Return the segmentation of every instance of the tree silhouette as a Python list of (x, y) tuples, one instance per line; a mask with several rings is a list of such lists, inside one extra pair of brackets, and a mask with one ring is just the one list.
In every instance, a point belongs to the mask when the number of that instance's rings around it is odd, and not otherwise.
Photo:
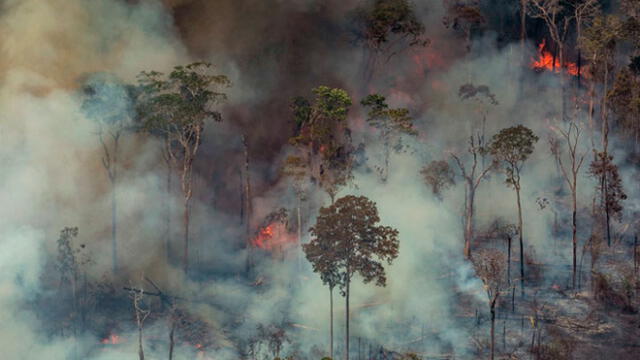
[(494, 160), (502, 163), (506, 176), (505, 181), (508, 187), (512, 188), (516, 191), (518, 212), (518, 231), (520, 250), (521, 293), (524, 295), (524, 259), (523, 236), (523, 226), (521, 200), (521, 186), (520, 182), (522, 169), (525, 162), (533, 152), (535, 144), (539, 138), (528, 128), (522, 125), (502, 129), (498, 134), (494, 135), (489, 146), (490, 153), (494, 156)]
[(348, 195), (339, 199), (330, 206), (321, 208), (315, 226), (310, 229), (313, 238), (310, 243), (303, 246), (308, 260), (312, 263), (315, 272), (319, 273), (323, 281), (331, 287), (338, 286), (346, 300), (345, 331), (346, 356), (347, 360), (349, 356), (349, 313), (350, 283), (353, 276), (358, 273), (366, 284), (374, 280), (377, 286), (386, 286), (386, 277), (383, 262), (390, 264), (398, 255), (399, 242), (397, 230), (388, 226), (376, 225), (380, 220), (375, 202), (363, 196)]
[(201, 143), (205, 124), (209, 120), (222, 121), (222, 115), (217, 111), (213, 109), (214, 105), (224, 102), (226, 98), (226, 93), (218, 92), (218, 88), (231, 86), (229, 80), (225, 75), (210, 74), (212, 65), (208, 63), (198, 62), (183, 66), (176, 66), (170, 74), (166, 75), (157, 71), (143, 72), (139, 75), (139, 81), (142, 91), (138, 110), (142, 123), (142, 128), (151, 133), (159, 133), (164, 136), (167, 156), (175, 163), (179, 160), (183, 198), (183, 220), (184, 238), (183, 267), (186, 273), (189, 267), (189, 240), (190, 202), (192, 198), (192, 174), (193, 164)]
[(379, 139), (383, 142), (384, 150), (384, 163), (380, 173), (382, 181), (385, 182), (388, 178), (390, 156), (392, 148), (397, 150), (401, 148), (400, 135), (409, 135), (416, 136), (418, 133), (413, 126), (413, 120), (409, 115), (409, 110), (405, 108), (390, 108), (386, 101), (385, 97), (378, 94), (370, 94), (361, 101), (362, 105), (369, 108), (368, 116), (366, 120), (371, 126), (379, 131)]

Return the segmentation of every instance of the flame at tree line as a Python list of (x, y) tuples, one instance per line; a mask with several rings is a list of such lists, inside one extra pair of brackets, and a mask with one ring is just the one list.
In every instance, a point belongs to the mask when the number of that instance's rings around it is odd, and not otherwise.
[(109, 336), (101, 340), (101, 344), (105, 344), (106, 345), (108, 344), (113, 345), (120, 344), (124, 342), (124, 339), (118, 335), (116, 334), (110, 334)]
[(530, 66), (533, 69), (541, 71), (545, 70), (550, 71), (554, 71), (558, 73), (562, 71), (562, 68), (568, 74), (574, 76), (578, 76), (578, 68), (576, 64), (577, 63), (565, 61), (565, 63), (563, 66), (559, 66), (558, 61), (550, 51), (546, 50), (546, 40), (543, 39), (541, 43), (538, 46), (537, 55), (537, 59), (532, 58)]
[(277, 221), (261, 228), (256, 236), (253, 238), (252, 243), (255, 247), (266, 250), (271, 251), (277, 250), (278, 251), (284, 250), (298, 243), (298, 240), (296, 236), (288, 231), (284, 223)]

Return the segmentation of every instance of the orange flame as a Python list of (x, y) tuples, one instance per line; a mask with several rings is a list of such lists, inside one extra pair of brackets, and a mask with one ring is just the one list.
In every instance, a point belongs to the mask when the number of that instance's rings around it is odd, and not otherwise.
[(109, 344), (114, 345), (119, 344), (123, 342), (123, 339), (118, 335), (114, 334), (110, 334), (109, 336), (101, 340), (101, 344)]
[(296, 237), (287, 231), (285, 224), (278, 222), (274, 222), (260, 229), (256, 237), (253, 239), (252, 244), (256, 247), (267, 250), (271, 250), (280, 249), (289, 245), (297, 243)]
[(569, 75), (576, 76), (578, 75), (578, 68), (576, 64), (571, 62), (567, 62), (561, 67), (556, 64), (556, 60), (550, 52), (545, 50), (546, 45), (546, 41), (543, 39), (541, 43), (538, 46), (538, 60), (532, 58), (530, 66), (533, 69), (541, 71), (545, 70), (557, 72), (557, 73), (561, 72), (563, 68)]

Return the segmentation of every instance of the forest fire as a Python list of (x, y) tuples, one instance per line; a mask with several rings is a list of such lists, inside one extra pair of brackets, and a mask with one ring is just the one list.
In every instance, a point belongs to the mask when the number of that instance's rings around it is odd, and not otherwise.
[(578, 76), (578, 68), (576, 64), (572, 62), (565, 62), (562, 67), (557, 64), (558, 61), (551, 52), (546, 50), (546, 42), (544, 39), (538, 46), (538, 59), (532, 59), (530, 66), (533, 70), (542, 71), (546, 70), (559, 73), (561, 70), (563, 67), (568, 74), (574, 76)]
[(261, 228), (256, 236), (253, 238), (252, 243), (255, 247), (270, 251), (275, 250), (281, 250), (298, 242), (294, 234), (289, 233), (284, 223), (280, 222), (274, 222)]
[(104, 338), (100, 341), (101, 344), (106, 345), (115, 345), (120, 344), (124, 342), (124, 339), (118, 335), (116, 334), (110, 334), (108, 337)]

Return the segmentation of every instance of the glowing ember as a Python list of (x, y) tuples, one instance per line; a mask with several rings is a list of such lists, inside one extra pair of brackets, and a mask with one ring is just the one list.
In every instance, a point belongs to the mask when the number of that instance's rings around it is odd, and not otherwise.
[(112, 334), (108, 336), (108, 337), (101, 340), (101, 344), (110, 344), (112, 345), (119, 344), (123, 342), (123, 339), (119, 336), (115, 334)]
[(571, 62), (567, 62), (561, 67), (556, 62), (557, 59), (554, 59), (553, 55), (549, 51), (545, 50), (546, 45), (546, 41), (544, 39), (538, 46), (538, 60), (532, 58), (531, 67), (533, 69), (541, 71), (545, 70), (558, 72), (563, 71), (560, 69), (563, 68), (569, 74), (573, 76), (578, 76), (578, 68), (576, 64)]
[(286, 228), (285, 224), (279, 222), (275, 222), (262, 228), (252, 242), (255, 247), (267, 250), (271, 250), (282, 249), (297, 242), (295, 235), (289, 233)]

